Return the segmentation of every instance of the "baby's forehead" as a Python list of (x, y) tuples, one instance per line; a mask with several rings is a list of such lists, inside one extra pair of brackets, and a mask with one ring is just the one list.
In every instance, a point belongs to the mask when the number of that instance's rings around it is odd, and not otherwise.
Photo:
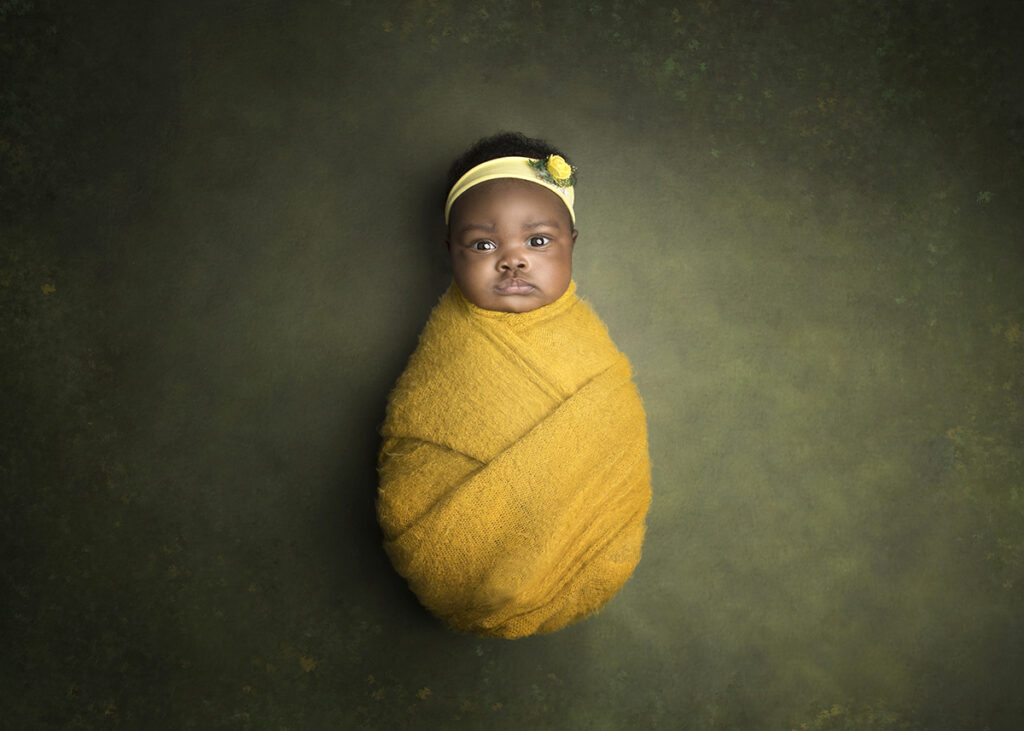
[(496, 178), (478, 184), (461, 196), (453, 205), (453, 217), (477, 216), (498, 211), (511, 211), (554, 219), (560, 225), (570, 224), (570, 212), (562, 200), (552, 191), (541, 185), (517, 178)]

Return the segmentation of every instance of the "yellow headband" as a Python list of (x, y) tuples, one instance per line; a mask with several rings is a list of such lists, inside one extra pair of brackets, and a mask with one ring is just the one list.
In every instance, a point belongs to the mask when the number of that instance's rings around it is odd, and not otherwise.
[(448, 223), (451, 208), (456, 199), (472, 187), (486, 181), (502, 178), (515, 178), (537, 183), (551, 190), (561, 198), (569, 210), (573, 225), (575, 225), (575, 216), (573, 208), (575, 179), (572, 168), (561, 156), (552, 155), (544, 160), (538, 160), (527, 157), (505, 157), (493, 159), (480, 164), (466, 172), (455, 184), (449, 193), (445, 207), (445, 222)]

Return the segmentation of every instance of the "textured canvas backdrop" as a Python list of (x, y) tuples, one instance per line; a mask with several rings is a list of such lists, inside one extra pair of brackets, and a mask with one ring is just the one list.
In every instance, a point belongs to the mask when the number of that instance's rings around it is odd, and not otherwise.
[[(1016, 3), (766, 2), (216, 2), (66, 4), (0, 1), (0, 260), (3, 537), (0, 704), (10, 728), (369, 728), (1012, 729), (1022, 722), (1022, 463), (1022, 191), (1021, 6)], [(561, 145), (579, 167), (576, 280), (633, 363), (648, 415), (655, 488), (644, 557), (634, 577), (599, 616), (552, 636), (507, 642), (452, 635), (423, 612), (387, 563), (374, 521), (375, 453), (385, 399), (446, 279), (440, 201), (447, 163), (476, 137), (513, 128)]]

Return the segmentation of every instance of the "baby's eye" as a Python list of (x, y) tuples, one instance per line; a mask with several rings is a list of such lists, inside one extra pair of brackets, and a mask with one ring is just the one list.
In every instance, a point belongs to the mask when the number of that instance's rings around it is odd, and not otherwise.
[(481, 240), (483, 241), (478, 241), (473, 244), (473, 248), (481, 251), (486, 250), (490, 250), (495, 248), (495, 244), (493, 242), (485, 240)]
[(541, 247), (547, 244), (551, 240), (547, 237), (538, 235), (539, 236), (533, 236), (528, 240), (528, 245), (532, 247)]

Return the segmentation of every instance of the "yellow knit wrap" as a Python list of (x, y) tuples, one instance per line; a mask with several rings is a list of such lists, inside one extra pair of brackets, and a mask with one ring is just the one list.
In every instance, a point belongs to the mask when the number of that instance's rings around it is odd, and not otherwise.
[(650, 474), (645, 417), (626, 356), (617, 350), (596, 313), (576, 296), (573, 282), (564, 295), (550, 305), (525, 313), (503, 313), (476, 308), (453, 284), (433, 310), (416, 349), (389, 399), (379, 463), (380, 481), (377, 510), (387, 553), (425, 607), (453, 628), (482, 635), (512, 638), (557, 630), (601, 608), (629, 578), (640, 557), (650, 493)]

